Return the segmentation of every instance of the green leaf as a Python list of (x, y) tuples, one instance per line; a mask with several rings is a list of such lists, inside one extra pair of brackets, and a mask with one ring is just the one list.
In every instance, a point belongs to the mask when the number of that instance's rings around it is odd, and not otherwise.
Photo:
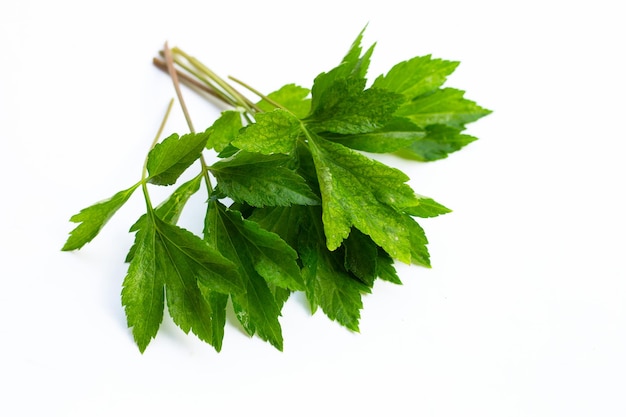
[(367, 292), (367, 287), (346, 274), (338, 274), (335, 269), (330, 263), (331, 259), (327, 257), (317, 258), (316, 265), (312, 262), (314, 258), (310, 259), (304, 254), (307, 266), (303, 272), (308, 280), (313, 279), (315, 303), (317, 303), (328, 318), (355, 332), (359, 331), (360, 310), (363, 308), (362, 298), (362, 293)]
[(274, 206), (285, 206), (293, 204), (307, 205), (312, 204), (319, 204), (319, 200), (301, 176), (287, 166), (292, 162), (292, 158), (281, 154), (267, 155), (258, 154), (241, 151), (231, 157), (217, 162), (211, 166), (210, 170), (218, 181), (219, 186), (222, 191), (236, 202), (245, 202), (255, 207)]
[(382, 247), (393, 257), (405, 263), (410, 263), (411, 256), (410, 252), (409, 233), (403, 217), (394, 207), (403, 208), (418, 205), (418, 200), (411, 188), (405, 183), (409, 178), (400, 171), (368, 158), (343, 146), (313, 135), (309, 142), (315, 165), (322, 195), (323, 219), (328, 248), (334, 251), (348, 235), (352, 226), (371, 237), (378, 245)]
[(207, 148), (212, 149), (218, 152), (222, 152), (237, 136), (243, 126), (242, 121), (242, 116), (241, 112), (233, 110), (228, 110), (223, 112), (220, 116), (207, 131), (208, 137), (206, 145)]
[[(77, 223), (62, 250), (76, 250), (91, 241), (140, 184), (143, 188), (148, 212), (130, 228), (136, 238), (127, 257), (128, 265), (121, 296), (128, 324), (141, 353), (158, 333), (166, 304), (171, 318), (185, 333), (192, 332), (220, 352), (222, 348), (229, 303), (244, 330), (283, 350), (283, 336), (279, 319), (284, 305), (293, 291), (304, 291), (313, 314), (320, 308), (328, 318), (353, 331), (358, 331), (364, 295), (372, 291), (377, 279), (401, 285), (395, 261), (430, 267), (428, 240), (417, 218), (434, 217), (451, 211), (432, 199), (416, 194), (408, 184), (409, 176), (359, 152), (390, 153), (420, 162), (442, 159), (477, 139), (463, 133), (466, 126), (491, 112), (464, 97), (464, 91), (442, 87), (459, 63), (425, 56), (402, 61), (369, 84), (366, 78), (374, 46), (364, 49), (362, 30), (338, 66), (317, 76), (310, 90), (290, 83), (264, 97), (254, 106), (237, 95), (225, 82), (193, 58), (178, 49), (181, 58), (207, 78), (201, 81), (219, 86), (223, 97), (236, 108), (225, 111), (204, 133), (170, 136), (152, 148), (146, 160), (147, 179), (75, 214), (70, 221)], [(215, 151), (218, 161), (185, 183), (154, 209), (145, 182), (161, 185), (173, 185), (207, 148)], [(203, 239), (176, 225), (183, 209), (206, 177), (208, 196)], [(214, 188), (209, 181), (209, 174), (218, 181)], [(187, 73), (193, 78), (199, 77), (195, 71)], [(232, 202), (228, 209), (222, 200)]]
[[(180, 186), (165, 200), (155, 208), (155, 212), (160, 219), (168, 223), (175, 224), (178, 222), (183, 209), (190, 198), (194, 194), (198, 191), (203, 178), (203, 175), (198, 175)], [(141, 226), (140, 223), (145, 220), (148, 214), (144, 214), (130, 229), (131, 232), (138, 230)]]
[(430, 255), (427, 247), (428, 241), (424, 231), (422, 228), (414, 219), (407, 215), (404, 218), (407, 230), (409, 231), (409, 236), (411, 248), (411, 261), (415, 264), (430, 268)]
[(370, 237), (364, 234), (357, 229), (353, 228), (350, 233), (347, 239), (342, 243), (345, 251), (345, 268), (356, 276), (365, 284), (371, 288), (377, 276), (377, 269), (378, 247), (371, 239)]
[(384, 126), (392, 117), (397, 108), (405, 101), (404, 97), (396, 93), (378, 89), (369, 89), (363, 90), (365, 83), (365, 79), (348, 79), (346, 80), (339, 80), (334, 83), (326, 90), (314, 112), (304, 120), (308, 126), (317, 131), (324, 131), (342, 134), (352, 134), (372, 132)]
[[(320, 208), (316, 207), (293, 206), (256, 209), (250, 217), (261, 226), (278, 234), (299, 252), (303, 266), (302, 272), (306, 287), (306, 294), (313, 314), (319, 306), (329, 318), (352, 330), (358, 330), (358, 324), (362, 307), (361, 294), (370, 290), (366, 287), (371, 287), (375, 278), (380, 275), (389, 280), (398, 283), (398, 278), (389, 255), (374, 244), (370, 238), (353, 228), (341, 249), (331, 252), (326, 248)], [(324, 299), (325, 294), (330, 296), (330, 300)], [(354, 282), (357, 276), (360, 282)]]
[(136, 251), (129, 265), (128, 272), (124, 279), (121, 297), (127, 319), (128, 326), (132, 328), (132, 333), (139, 350), (143, 353), (150, 342), (156, 335), (162, 321), (164, 309), (164, 277), (160, 270), (160, 264), (156, 257), (157, 231), (153, 222), (146, 222), (143, 228), (138, 231), (135, 238)]
[(374, 153), (390, 153), (406, 149), (411, 146), (414, 142), (421, 139), (425, 136), (425, 132), (421, 131), (377, 131), (369, 133), (343, 136), (339, 136), (327, 137), (332, 141), (353, 149)]
[(223, 324), (219, 310), (216, 324), (211, 305), (201, 290), (200, 285), (213, 291), (225, 294), (243, 291), (244, 287), (233, 263), (225, 258), (200, 238), (185, 230), (176, 226), (166, 223), (155, 217), (155, 222), (158, 232), (156, 250), (156, 255), (159, 262), (158, 267), (166, 286), (167, 302), (168, 310), (174, 322), (187, 334), (190, 330), (201, 340), (213, 345), (217, 348), (221, 346), (221, 334), (214, 335), (213, 329)]
[(72, 230), (67, 240), (62, 249), (64, 251), (70, 251), (79, 249), (96, 237), (104, 226), (110, 219), (128, 200), (140, 183), (138, 183), (127, 189), (120, 191), (110, 198), (83, 209), (78, 213), (71, 217), (69, 221), (80, 224)]
[(372, 132), (361, 134), (348, 135), (324, 136), (328, 139), (350, 148), (367, 152), (378, 153), (390, 153), (405, 149), (411, 145), (417, 140), (421, 140), (426, 134), (425, 130), (419, 128), (408, 120), (403, 118), (393, 118), (380, 129)]
[(197, 277), (195, 277), (189, 261), (176, 246), (171, 244), (161, 236), (161, 241), (156, 246), (156, 256), (158, 260), (158, 273), (162, 274), (166, 287), (166, 299), (169, 313), (175, 323), (186, 333), (192, 332), (201, 340), (214, 345), (212, 309), (199, 288)]
[(190, 330), (200, 339), (210, 344), (221, 346), (221, 340), (215, 340), (213, 332), (214, 324), (211, 306), (198, 286), (203, 285), (205, 290), (227, 294), (241, 292), (244, 288), (234, 264), (210, 247), (204, 240), (177, 226), (165, 222), (157, 217), (151, 210), (137, 231), (133, 254), (122, 292), (122, 303), (125, 308), (129, 327), (133, 327), (133, 334), (140, 351), (143, 352), (151, 339), (155, 336), (162, 318), (163, 310), (163, 289), (165, 285), (168, 310), (174, 322), (187, 334)]
[(274, 297), (274, 299), (279, 309), (282, 310), (282, 308), (293, 292), (291, 290), (270, 284), (269, 287)]
[(288, 154), (292, 152), (296, 146), (296, 142), (301, 132), (301, 122), (287, 111), (280, 109), (276, 109), (267, 113), (259, 113), (256, 117), (256, 122), (247, 126), (241, 131), (239, 135), (232, 143), (233, 146), (251, 152), (255, 152), (267, 155), (279, 153)]
[(477, 120), (491, 113), (491, 111), (478, 106), (475, 102), (465, 99), (463, 91), (451, 88), (444, 88), (427, 95), (421, 96), (412, 101), (405, 104), (398, 109), (396, 116), (404, 117), (408, 119), (419, 128), (425, 128), (430, 125), (444, 125), (463, 130), (466, 124)]
[(324, 101), (324, 96), (327, 91), (336, 81), (349, 79), (358, 80), (364, 80), (370, 63), (370, 59), (375, 45), (372, 46), (362, 55), (361, 43), (365, 27), (359, 34), (353, 43), (350, 49), (338, 66), (327, 72), (321, 73), (315, 78), (313, 86), (311, 90), (312, 99), (311, 104), (311, 112), (315, 113), (318, 109), (319, 104)]
[(394, 260), (383, 249), (379, 247), (378, 250), (378, 256), (376, 265), (377, 269), (377, 275), (380, 279), (399, 285), (403, 285), (394, 266)]
[(216, 248), (235, 264), (244, 283), (245, 292), (231, 295), (234, 307), (240, 322), (251, 334), (255, 333), (281, 351), (283, 343), (281, 328), (278, 319), (280, 309), (269, 286), (276, 286), (292, 290), (302, 290), (304, 286), (296, 260), (298, 254), (277, 235), (263, 229), (255, 222), (243, 219), (240, 213), (229, 209), (215, 200), (210, 200), (205, 227), (205, 237), (212, 247)]
[(256, 222), (261, 227), (268, 231), (275, 233), (280, 236), (283, 240), (293, 248), (297, 248), (297, 243), (300, 233), (300, 225), (301, 219), (305, 214), (306, 207), (297, 205), (286, 207), (274, 207), (258, 208), (253, 211), (248, 220)]
[(460, 133), (459, 129), (449, 127), (441, 125), (433, 125), (427, 127), (423, 137), (417, 139), (405, 148), (400, 150), (398, 154), (404, 157), (421, 161), (432, 161), (445, 158), (451, 153), (458, 151), (463, 147), (478, 139), (472, 136)]
[(379, 76), (374, 82), (372, 86), (375, 88), (379, 88), (403, 94), (410, 99), (433, 91), (440, 87), (444, 83), (446, 79), (458, 66), (460, 62), (449, 61), (438, 59), (433, 59), (430, 54), (429, 56), (415, 57), (409, 60), (398, 63), (385, 75)]
[(300, 255), (303, 265), (302, 273), (306, 287), (306, 295), (313, 314), (320, 307), (326, 316), (353, 331), (359, 331), (360, 312), (363, 307), (361, 295), (371, 291), (368, 287), (357, 280), (346, 271), (343, 250), (329, 251), (324, 243), (324, 233), (319, 206), (309, 206), (305, 208), (308, 215), (304, 221), (298, 245)]
[(395, 153), (402, 157), (419, 161), (432, 161), (445, 158), (451, 153), (455, 152), (477, 139), (473, 136), (462, 134), (460, 129), (442, 125), (431, 125), (421, 128), (417, 126), (409, 120), (404, 118), (395, 118), (381, 129), (370, 133), (350, 135), (327, 136), (328, 139), (354, 149), (375, 153)]
[(449, 154), (459, 150), (466, 145), (476, 140), (473, 136), (461, 134), (461, 130), (443, 125), (430, 125), (424, 128), (418, 127), (406, 118), (395, 118), (381, 129), (370, 133), (350, 135), (327, 136), (328, 139), (354, 149), (375, 153), (395, 153), (405, 158), (420, 161), (431, 161), (446, 158)]
[(430, 198), (421, 196), (418, 196), (419, 205), (408, 207), (405, 211), (408, 215), (424, 218), (434, 217), (451, 212), (451, 210)]
[(224, 336), (224, 332), (226, 321), (226, 309), (229, 295), (224, 294), (213, 291), (209, 288), (200, 282), (198, 282), (198, 286), (210, 308), (212, 321), (210, 322), (212, 338), (212, 344), (217, 352), (221, 351)]
[(240, 265), (240, 260), (244, 258), (244, 264), (250, 264), (257, 273), (269, 283), (292, 290), (303, 290), (303, 285), (298, 266), (296, 262), (297, 254), (293, 249), (276, 234), (263, 229), (255, 222), (244, 219), (239, 212), (225, 208), (222, 204), (212, 203), (211, 208), (218, 211), (221, 228), (229, 234), (220, 237), (224, 238), (228, 237), (230, 242), (237, 242), (238, 251), (235, 264)]
[[(175, 224), (177, 223), (183, 209), (190, 197), (198, 191), (203, 177), (202, 174), (186, 182), (179, 187), (165, 200), (155, 208), (156, 215), (162, 220), (168, 223)], [(140, 217), (130, 229), (130, 232), (134, 232), (145, 226), (145, 222), (149, 221), (147, 213)], [(136, 249), (135, 245), (132, 245), (126, 258), (126, 262), (130, 262)]]
[[(308, 97), (311, 90), (292, 84), (287, 84), (278, 90), (267, 95), (267, 97), (274, 102), (279, 104), (298, 118), (304, 118), (309, 113), (311, 106), (311, 101)], [(277, 107), (265, 100), (261, 100), (257, 105), (262, 111), (269, 112), (273, 111)]]
[(208, 133), (203, 131), (202, 133), (186, 134), (179, 138), (178, 134), (173, 134), (160, 143), (155, 146), (149, 153), (147, 167), (149, 175), (148, 182), (159, 185), (169, 185), (174, 184), (180, 175), (201, 156), (201, 153), (207, 143)]
[(239, 293), (244, 290), (244, 286), (236, 270), (236, 266), (208, 244), (203, 239), (180, 227), (162, 221), (157, 217), (153, 217), (157, 227), (159, 240), (172, 264), (179, 274), (192, 277), (213, 290), (224, 294), (233, 293)]
[(219, 158), (227, 158), (233, 155), (239, 151), (241, 150), (235, 147), (231, 144), (230, 144), (225, 147), (223, 151), (222, 151), (216, 156)]

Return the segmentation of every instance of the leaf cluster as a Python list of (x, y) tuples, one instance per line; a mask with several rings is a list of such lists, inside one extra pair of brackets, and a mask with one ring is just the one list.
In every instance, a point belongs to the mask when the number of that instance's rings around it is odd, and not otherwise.
[[(396, 261), (430, 267), (427, 237), (416, 218), (434, 217), (451, 211), (432, 199), (417, 194), (407, 183), (409, 176), (362, 153), (389, 153), (419, 161), (431, 161), (444, 158), (476, 139), (462, 132), (467, 124), (491, 113), (464, 97), (464, 91), (442, 86), (459, 63), (423, 56), (399, 63), (369, 84), (366, 76), (374, 47), (362, 50), (362, 31), (338, 66), (315, 77), (311, 90), (291, 83), (251, 104), (236, 97), (229, 102), (240, 105), (226, 111), (204, 132), (169, 136), (152, 148), (147, 156), (145, 173), (141, 181), (105, 200), (80, 211), (69, 220), (79, 224), (71, 233), (62, 250), (76, 250), (92, 240), (138, 188), (143, 189), (147, 210), (130, 229), (136, 239), (126, 259), (128, 266), (121, 297), (129, 325), (141, 353), (154, 338), (163, 319), (165, 305), (174, 322), (186, 333), (190, 331), (219, 351), (222, 347), (227, 308), (232, 308), (242, 328), (282, 350), (283, 338), (279, 320), (283, 305), (294, 291), (304, 291), (312, 312), (320, 309), (328, 318), (353, 331), (358, 331), (363, 295), (371, 292), (377, 279), (401, 284), (394, 265)], [(189, 198), (206, 183), (206, 211), (202, 236), (176, 225)], [(172, 186), (199, 161), (200, 168), (194, 178), (176, 187), (168, 198), (153, 208), (147, 185)], [(205, 70), (217, 88), (231, 95), (224, 82)], [(215, 162), (207, 165), (202, 156), (209, 151), (215, 152)]]

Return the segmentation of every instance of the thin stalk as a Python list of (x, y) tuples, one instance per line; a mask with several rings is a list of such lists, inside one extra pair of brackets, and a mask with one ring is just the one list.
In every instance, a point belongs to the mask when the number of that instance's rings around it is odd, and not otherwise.
[(171, 51), (166, 41), (164, 48), (164, 53), (167, 66), (169, 74), (173, 82), (176, 93), (187, 123), (191, 133), (196, 133), (194, 128), (187, 108), (181, 92), (180, 87), (178, 80), (177, 72), (175, 71)]
[[(148, 163), (148, 159), (149, 151), (144, 161), (141, 177), (141, 183), (145, 201), (149, 212), (153, 211), (151, 200), (150, 201), (147, 185), (148, 168), (147, 167)], [(163, 132), (166, 123), (174, 103), (174, 99), (172, 98), (169, 103), (165, 114), (162, 120), (156, 135), (150, 147), (150, 151), (155, 147), (159, 140)]]
[[(260, 92), (249, 85), (238, 79), (234, 77), (230, 76), (228, 78), (255, 94), (262, 99), (277, 108), (284, 110), (286, 110), (283, 106)], [(259, 108), (257, 111), (261, 111)]]
[[(179, 80), (184, 84), (193, 89), (197, 89), (204, 93), (206, 93), (223, 102), (228, 105), (232, 105), (232, 103), (227, 100), (220, 91), (214, 89), (211, 85), (207, 85), (205, 82), (201, 82), (197, 79), (177, 69), (176, 70), (177, 76)], [(167, 64), (157, 58), (153, 58), (153, 63), (156, 67), (165, 72), (168, 73)]]
[[(164, 48), (164, 54), (168, 71), (173, 82), (175, 90), (177, 95), (186, 120), (191, 133), (196, 133), (193, 125), (182, 94), (178, 80), (177, 73), (174, 67), (174, 63), (172, 57), (171, 51), (166, 41)], [(209, 175), (208, 165), (207, 165), (202, 152), (199, 159), (200, 159), (202, 169), (209, 194), (213, 193), (213, 187)]]
[[(190, 74), (191, 77), (195, 77), (196, 81), (206, 86), (214, 92), (221, 100), (234, 107), (238, 106), (239, 104), (237, 97), (234, 97), (217, 84), (196, 68), (186, 62), (176, 55), (175, 49), (171, 49), (173, 63), (177, 65)], [(162, 55), (163, 51), (161, 51)]]
[(253, 103), (215, 73), (195, 58), (187, 54), (183, 51), (174, 47), (173, 52), (183, 57), (191, 64), (219, 86), (223, 90), (235, 99), (236, 102), (248, 112), (253, 113), (259, 110)]

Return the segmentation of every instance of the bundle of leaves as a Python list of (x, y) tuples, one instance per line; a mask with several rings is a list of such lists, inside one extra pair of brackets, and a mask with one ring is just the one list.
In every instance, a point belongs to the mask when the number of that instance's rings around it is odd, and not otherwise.
[[(243, 329), (282, 350), (281, 309), (293, 291), (303, 291), (313, 313), (320, 309), (327, 317), (353, 331), (358, 331), (363, 295), (371, 292), (377, 279), (402, 284), (394, 266), (396, 262), (430, 267), (427, 239), (416, 218), (434, 217), (449, 212), (448, 208), (413, 191), (406, 174), (362, 153), (390, 153), (420, 161), (439, 160), (477, 139), (463, 132), (467, 124), (491, 113), (464, 97), (464, 91), (442, 86), (459, 63), (423, 56), (399, 63), (368, 85), (366, 75), (374, 46), (362, 51), (362, 31), (338, 66), (317, 76), (310, 90), (291, 83), (266, 96), (238, 81), (260, 97), (255, 103), (194, 58), (175, 48), (162, 51), (165, 61), (154, 61), (170, 73), (184, 109), (178, 81), (214, 95), (231, 106), (207, 130), (196, 133), (189, 118), (190, 133), (170, 136), (159, 142), (160, 131), (146, 159), (144, 175), (137, 183), (107, 199), (84, 209), (69, 219), (76, 224), (62, 250), (77, 250), (93, 239), (138, 188), (143, 190), (147, 211), (129, 229), (136, 237), (126, 259), (129, 264), (121, 295), (129, 326), (141, 353), (156, 335), (163, 319), (165, 306), (176, 325), (221, 351), (228, 308), (232, 308)], [(202, 187), (206, 193), (206, 213), (201, 236), (176, 225), (187, 202)], [(168, 198), (154, 207), (147, 185), (172, 186), (190, 168), (198, 174), (176, 187)], [(204, 152), (214, 151), (214, 163), (206, 163)]]

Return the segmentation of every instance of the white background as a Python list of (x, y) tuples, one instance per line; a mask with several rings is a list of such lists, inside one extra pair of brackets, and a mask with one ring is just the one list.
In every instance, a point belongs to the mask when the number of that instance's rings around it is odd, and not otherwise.
[[(626, 410), (626, 298), (624, 169), (625, 76), (624, 15), (618, 1), (371, 1), (111, 1), (103, 2), (8, 0), (0, 4), (0, 172), (2, 198), (0, 212), (0, 416), (224, 415), (327, 416), (351, 415), (422, 416), (625, 416)], [(454, 209), (452, 214), (421, 222), (430, 238), (433, 269), (399, 266), (404, 286), (379, 283), (365, 300), (360, 334), (352, 334), (318, 313), (311, 316), (301, 296), (289, 300), (282, 319), (285, 347), (283, 354), (229, 322), (221, 354), (181, 331), (168, 318), (143, 356), (136, 350), (118, 296), (127, 266), (122, 262), (133, 237), (126, 231), (143, 209), (139, 193), (116, 215), (97, 238), (78, 253), (59, 251), (73, 225), (67, 219), (79, 210), (134, 183), (173, 91), (168, 78), (152, 66), (151, 60), (165, 41), (187, 50), (224, 76), (233, 75), (267, 93), (290, 81), (308, 87), (316, 75), (336, 65), (366, 23), (365, 45), (377, 42), (369, 79), (403, 59), (426, 54), (462, 62), (447, 84), (467, 91), (466, 96), (495, 112), (468, 128), (480, 140), (445, 160), (423, 165), (384, 159), (410, 173), (412, 187)], [(218, 109), (187, 94), (196, 127), (211, 125)], [(187, 130), (178, 107), (167, 124), (166, 134)]]

